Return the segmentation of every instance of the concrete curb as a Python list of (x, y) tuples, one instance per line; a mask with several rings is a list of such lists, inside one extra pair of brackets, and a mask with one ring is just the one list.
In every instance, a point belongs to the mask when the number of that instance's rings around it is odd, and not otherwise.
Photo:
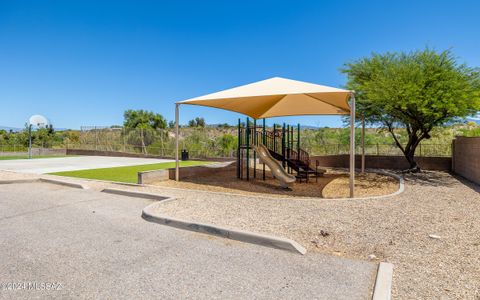
[(32, 183), (41, 181), (37, 178), (33, 179), (20, 179), (4, 180), (0, 180), (0, 184), (8, 184), (25, 183)]
[(102, 190), (101, 192), (131, 197), (148, 199), (162, 201), (150, 204), (142, 210), (142, 218), (150, 222), (156, 223), (173, 227), (180, 229), (198, 232), (217, 236), (230, 239), (259, 245), (304, 254), (306, 253), (306, 249), (298, 243), (292, 240), (284, 238), (261, 234), (221, 227), (212, 224), (188, 221), (155, 213), (163, 203), (176, 200), (176, 198), (162, 196), (155, 194), (131, 191), (120, 190), (120, 189), (107, 188)]
[[(155, 212), (161, 204), (157, 202), (145, 207), (142, 212), (142, 218), (148, 221), (181, 229), (203, 233), (248, 243), (255, 244), (272, 248), (280, 249), (302, 254), (302, 255), (306, 253), (306, 249), (298, 243), (290, 239), (255, 233), (222, 227), (211, 224), (183, 220), (155, 213)], [(175, 198), (168, 198), (161, 202), (176, 200)]]
[(169, 199), (168, 197), (162, 196), (156, 194), (139, 192), (133, 191), (129, 191), (118, 189), (110, 188), (106, 188), (101, 191), (101, 192), (131, 197), (149, 199), (153, 200), (162, 201)]
[(77, 183), (70, 182), (59, 180), (54, 179), (40, 178), (40, 181), (43, 182), (60, 185), (66, 186), (74, 188), (84, 189), (88, 189), (88, 187), (84, 185)]
[(372, 300), (391, 300), (391, 292), (393, 273), (393, 266), (391, 263), (387, 263), (381, 262), (379, 265), (373, 293)]
[(96, 179), (85, 178), (75, 177), (71, 177), (58, 175), (48, 174), (42, 174), (48, 176), (58, 178), (62, 178), (74, 180), (90, 182), (96, 182), (114, 184), (128, 186), (133, 186), (138, 187), (147, 186), (145, 185), (144, 185), (136, 183), (132, 183), (115, 181), (104, 180)]

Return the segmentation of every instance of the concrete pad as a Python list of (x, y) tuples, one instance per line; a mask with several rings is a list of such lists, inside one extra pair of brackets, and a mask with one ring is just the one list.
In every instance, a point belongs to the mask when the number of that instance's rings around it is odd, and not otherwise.
[(105, 168), (127, 166), (173, 162), (174, 160), (163, 159), (141, 158), (119, 157), (93, 156), (76, 156), (74, 157), (61, 157), (53, 158), (31, 159), (9, 160), (0, 161), (0, 170), (11, 171), (25, 173), (42, 174), (56, 172), (81, 170), (101, 168)]
[(121, 196), (43, 183), (24, 183), (18, 184), (0, 185), (0, 269), (1, 283), (16, 282), (61, 283), (60, 290), (0, 290), (0, 299), (75, 298), (138, 299), (151, 298), (174, 299), (180, 298), (211, 299), (235, 299), (240, 298), (271, 299), (371, 299), (378, 264), (314, 253), (303, 256), (279, 250), (222, 239), (163, 226), (145, 221), (139, 216), (142, 210), (151, 200)]

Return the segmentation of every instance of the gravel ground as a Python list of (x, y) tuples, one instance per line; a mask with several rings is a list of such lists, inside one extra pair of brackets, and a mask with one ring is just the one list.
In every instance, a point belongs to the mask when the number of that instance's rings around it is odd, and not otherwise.
[[(394, 299), (478, 299), (480, 291), (480, 202), (479, 187), (460, 181), (447, 173), (435, 172), (428, 172), (420, 174), (408, 176), (405, 192), (397, 196), (384, 199), (360, 200), (316, 200), (298, 199), (291, 201), (284, 199), (271, 199), (208, 194), (180, 195), (180, 200), (166, 203), (162, 208), (161, 213), (177, 217), (292, 238), (307, 247), (309, 251), (318, 251), (353, 258), (368, 259), (369, 255), (375, 255), (379, 261), (386, 261), (395, 264), (393, 293)], [(440, 239), (432, 238), (428, 235), (438, 235)]]
[[(303, 198), (270, 198), (247, 195), (234, 195), (155, 186), (142, 187), (126, 186), (90, 181), (86, 183), (94, 189), (112, 187), (158, 193), (167, 196), (176, 197), (178, 201), (166, 202), (161, 209), (161, 213), (181, 218), (292, 238), (307, 247), (309, 251), (317, 251), (352, 258), (367, 260), (372, 253), (378, 260), (394, 263), (393, 299), (480, 299), (480, 187), (442, 172), (424, 172), (406, 177), (405, 192), (399, 195), (382, 199), (350, 200), (307, 199)], [(428, 237), (435, 234), (439, 239)], [(8, 176), (0, 173), (0, 178)]]

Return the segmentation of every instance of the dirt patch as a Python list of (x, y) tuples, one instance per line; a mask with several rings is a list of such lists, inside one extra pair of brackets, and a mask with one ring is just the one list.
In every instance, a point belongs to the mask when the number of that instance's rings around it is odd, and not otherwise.
[[(235, 170), (220, 170), (214, 174), (183, 179), (179, 182), (171, 180), (155, 183), (155, 186), (203, 190), (206, 191), (236, 193), (246, 195), (258, 195), (280, 197), (313, 197), (340, 198), (349, 196), (349, 191), (348, 174), (343, 171), (330, 169), (322, 177), (314, 178), (310, 178), (308, 184), (305, 180), (293, 184), (290, 190), (286, 190), (280, 187), (278, 182), (267, 170), (265, 180), (263, 180), (262, 171), (257, 171), (257, 179), (253, 178), (253, 168), (250, 173), (252, 174), (250, 180), (240, 180), (236, 178)], [(355, 186), (357, 197), (375, 196), (391, 194), (399, 189), (399, 181), (389, 176), (372, 173), (357, 174)]]
[[(363, 174), (356, 174), (355, 181), (355, 197), (366, 197), (387, 195), (396, 192), (399, 188), (399, 181), (393, 177), (374, 173), (365, 173)], [(336, 174), (337, 177), (327, 184), (322, 191), (322, 198), (345, 198), (349, 197), (350, 190), (349, 187), (349, 178), (348, 174)]]

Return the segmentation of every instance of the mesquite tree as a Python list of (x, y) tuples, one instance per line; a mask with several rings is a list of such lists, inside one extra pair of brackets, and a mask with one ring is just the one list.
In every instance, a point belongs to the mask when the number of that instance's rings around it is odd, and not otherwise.
[[(396, 144), (402, 151), (410, 166), (409, 170), (414, 172), (421, 170), (415, 160), (415, 151), (420, 142), (425, 139), (429, 139), (431, 130), (435, 127), (476, 113), (480, 108), (480, 75), (479, 70), (459, 63), (449, 50), (439, 53), (428, 48), (424, 50), (405, 53), (374, 54), (370, 57), (360, 59), (346, 64), (342, 70), (348, 77), (347, 88), (355, 91), (357, 102), (357, 111), (359, 115), (364, 115), (367, 123), (384, 128), (390, 132)], [(406, 144), (400, 142), (395, 131), (399, 128), (404, 128), (409, 136)]]
[(167, 125), (165, 118), (161, 115), (150, 111), (140, 110), (133, 110), (129, 109), (124, 112), (124, 127), (128, 129), (139, 129), (142, 147), (142, 153), (147, 154), (145, 138), (146, 133), (148, 130), (165, 129)]

